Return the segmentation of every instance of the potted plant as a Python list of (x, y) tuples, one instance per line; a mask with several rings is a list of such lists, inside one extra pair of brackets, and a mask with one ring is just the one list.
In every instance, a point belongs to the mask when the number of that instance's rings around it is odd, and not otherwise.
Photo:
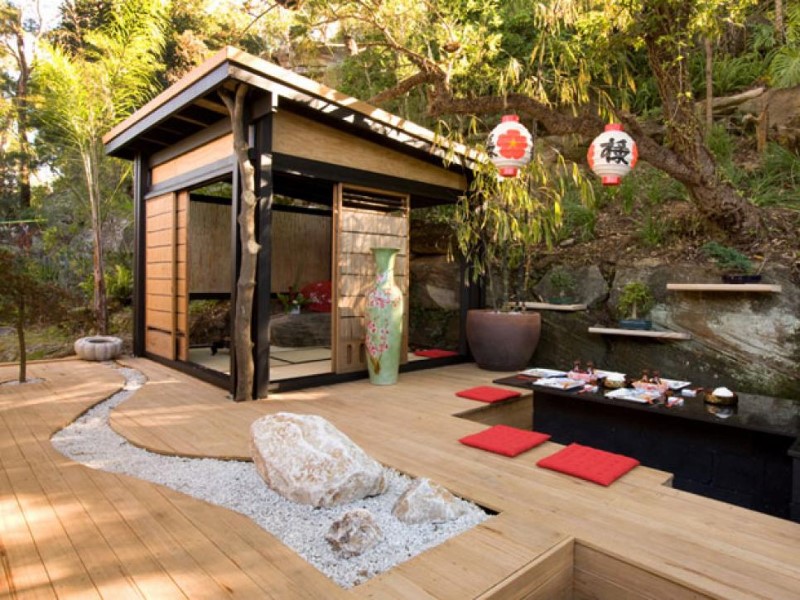
[(552, 295), (548, 297), (548, 301), (552, 304), (573, 304), (575, 301), (575, 294), (577, 286), (577, 282), (571, 273), (561, 266), (557, 266), (550, 271), (547, 280), (548, 287)]
[(655, 300), (651, 291), (647, 285), (639, 281), (635, 281), (626, 284), (623, 288), (618, 301), (617, 309), (621, 318), (619, 324), (622, 328), (627, 329), (648, 330), (652, 328), (652, 322), (644, 318), (654, 306)]
[(301, 312), (302, 306), (311, 303), (311, 299), (307, 298), (300, 292), (295, 290), (293, 286), (290, 286), (288, 293), (278, 293), (277, 297), (281, 304), (285, 313), (290, 314), (300, 314)]
[(559, 182), (570, 176), (588, 199), (592, 190), (577, 170), (571, 170), (561, 158), (546, 166), (537, 154), (535, 159), (514, 178), (499, 178), (495, 166), (487, 161), (472, 164), (474, 178), (467, 194), (460, 199), (454, 219), (456, 244), (467, 262), (471, 281), (484, 284), (492, 308), (467, 311), (466, 334), (471, 353), (479, 367), (491, 370), (506, 371), (519, 370), (526, 367), (536, 348), (540, 336), (541, 320), (539, 313), (516, 310), (511, 303), (512, 287), (516, 290), (515, 301), (525, 301), (524, 291), (527, 287), (532, 253), (537, 245), (549, 244), (560, 222), (560, 203), (566, 187)]
[(714, 261), (723, 273), (722, 278), (723, 282), (740, 284), (745, 283), (755, 283), (761, 281), (761, 273), (753, 273), (753, 264), (747, 256), (735, 249), (713, 241), (704, 245), (702, 249), (705, 254)]

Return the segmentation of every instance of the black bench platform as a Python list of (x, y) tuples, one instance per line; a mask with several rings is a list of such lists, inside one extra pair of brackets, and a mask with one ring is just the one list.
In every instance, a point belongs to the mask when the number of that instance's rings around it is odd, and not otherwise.
[(534, 386), (530, 379), (513, 376), (494, 380), (495, 383), (534, 390), (533, 421), (536, 430), (551, 434), (554, 441), (565, 444), (575, 442), (635, 457), (647, 466), (674, 473), (674, 487), (776, 516), (800, 522), (800, 401), (739, 393), (739, 405), (728, 414), (698, 398), (684, 398), (684, 406), (668, 408), (664, 405), (651, 405), (606, 398), (602, 393), (567, 392)]

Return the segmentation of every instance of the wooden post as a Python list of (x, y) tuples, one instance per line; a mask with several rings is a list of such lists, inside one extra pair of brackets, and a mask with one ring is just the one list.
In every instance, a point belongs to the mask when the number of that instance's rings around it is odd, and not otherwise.
[(270, 375), (269, 364), (270, 344), (269, 329), (271, 310), (270, 306), (272, 271), (272, 203), (273, 195), (272, 158), (272, 141), (274, 102), (270, 95), (268, 111), (256, 124), (254, 137), (255, 181), (257, 195), (256, 226), (257, 240), (261, 248), (257, 259), (256, 293), (253, 319), (254, 337), (254, 356), (255, 366), (253, 394), (255, 398), (267, 398)]
[(236, 356), (236, 387), (234, 397), (236, 401), (253, 400), (254, 369), (252, 331), (252, 320), (257, 260), (260, 247), (256, 240), (255, 229), (255, 216), (257, 201), (255, 186), (255, 170), (249, 155), (249, 147), (244, 120), (245, 114), (245, 102), (249, 86), (237, 83), (234, 96), (225, 90), (220, 90), (220, 95), (231, 116), (234, 146), (234, 150), (241, 175), (241, 205), (238, 220), (241, 243), (241, 263), (237, 286), (233, 345)]

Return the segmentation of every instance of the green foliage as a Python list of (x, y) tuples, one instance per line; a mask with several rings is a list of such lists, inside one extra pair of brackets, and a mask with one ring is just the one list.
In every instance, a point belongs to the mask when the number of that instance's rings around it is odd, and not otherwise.
[(658, 247), (665, 243), (670, 232), (670, 224), (658, 216), (652, 209), (648, 209), (645, 213), (644, 218), (637, 233), (639, 238), (645, 246), (652, 247)]
[(27, 355), (25, 341), (25, 329), (36, 321), (45, 320), (44, 317), (61, 314), (59, 306), (65, 295), (57, 286), (41, 281), (38, 275), (36, 262), (29, 251), (13, 251), (0, 247), (0, 273), (2, 273), (2, 284), (0, 288), (0, 322), (12, 324), (17, 332), (20, 362), (19, 381), (26, 381), (26, 365)]
[(721, 244), (717, 242), (713, 241), (706, 244), (702, 247), (703, 252), (714, 261), (721, 270), (727, 273), (733, 273), (750, 274), (753, 269), (752, 264), (749, 258), (737, 250)]
[(762, 159), (761, 167), (749, 176), (743, 183), (751, 200), (758, 206), (770, 206), (779, 205), (791, 207), (796, 209), (800, 208), (800, 157), (797, 153), (782, 147), (775, 143), (769, 143)]
[(133, 272), (128, 266), (121, 264), (116, 264), (107, 276), (107, 289), (110, 298), (122, 305), (126, 306), (131, 303), (134, 284)]
[[(740, 55), (718, 54), (714, 56), (712, 67), (712, 73), (713, 93), (715, 97), (720, 97), (733, 94), (752, 87), (764, 74), (767, 65), (764, 58), (759, 52), (748, 52)], [(701, 52), (693, 55), (690, 65), (690, 71), (692, 79), (692, 88), (696, 97), (701, 98), (706, 96), (705, 79), (705, 58)]]
[(654, 297), (650, 289), (645, 283), (638, 281), (626, 283), (622, 290), (618, 302), (617, 308), (620, 318), (624, 318), (637, 319), (647, 315), (653, 307), (655, 303)]
[(786, 43), (780, 46), (774, 53), (769, 64), (769, 74), (772, 85), (779, 88), (797, 86), (800, 82), (800, 2), (787, 3), (785, 13)]
[(495, 311), (505, 306), (510, 299), (510, 279), (512, 273), (517, 273), (517, 285), (520, 290), (526, 289), (530, 254), (537, 245), (550, 246), (555, 239), (563, 217), (563, 200), (567, 192), (567, 180), (580, 191), (580, 196), (588, 205), (593, 202), (593, 189), (576, 165), (568, 165), (560, 155), (553, 163), (544, 163), (540, 155), (535, 154), (534, 159), (513, 178), (500, 178), (494, 165), (485, 159), (474, 165), (474, 178), (467, 195), (461, 198), (456, 210), (454, 222), (458, 248), (472, 266), (473, 281), (487, 276)]

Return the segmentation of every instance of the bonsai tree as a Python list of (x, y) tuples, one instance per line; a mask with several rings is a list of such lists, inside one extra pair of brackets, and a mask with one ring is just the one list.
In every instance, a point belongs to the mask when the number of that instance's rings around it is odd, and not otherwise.
[(577, 283), (575, 279), (567, 270), (560, 266), (556, 266), (550, 273), (548, 279), (549, 286), (555, 296), (550, 298), (551, 303), (566, 303), (572, 301), (574, 293), (576, 289)]
[(654, 306), (655, 300), (651, 291), (647, 285), (639, 281), (627, 283), (623, 288), (618, 303), (618, 311), (622, 319), (628, 319), (637, 320), (647, 315)]
[(752, 263), (747, 256), (735, 249), (713, 241), (706, 244), (702, 247), (703, 252), (716, 263), (721, 270), (726, 273), (747, 275), (752, 273), (753, 269)]

